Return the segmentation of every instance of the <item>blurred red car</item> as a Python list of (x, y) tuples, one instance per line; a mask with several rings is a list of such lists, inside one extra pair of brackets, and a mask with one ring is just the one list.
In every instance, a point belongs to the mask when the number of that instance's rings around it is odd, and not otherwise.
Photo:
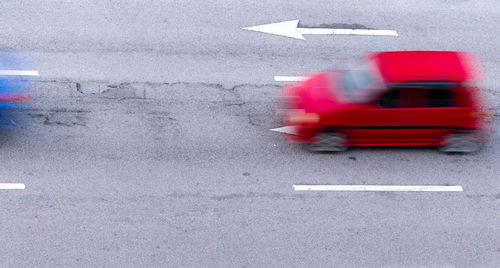
[(476, 72), (477, 62), (471, 53), (461, 52), (416, 51), (373, 53), (366, 55), (358, 66), (345, 71), (330, 71), (310, 75), (307, 80), (283, 87), (279, 93), (284, 99), (284, 123), (289, 131), (286, 135), (290, 142), (305, 144), (313, 151), (342, 151), (351, 146), (436, 146), (444, 152), (471, 152), (480, 149), (481, 145), (490, 139), (492, 126), (489, 122), (491, 116), (481, 92), (475, 84), (480, 75)]

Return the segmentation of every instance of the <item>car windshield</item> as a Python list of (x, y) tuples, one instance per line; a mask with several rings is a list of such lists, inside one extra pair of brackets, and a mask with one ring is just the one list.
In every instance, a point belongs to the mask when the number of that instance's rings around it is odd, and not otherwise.
[(364, 89), (368, 88), (372, 84), (374, 83), (375, 79), (368, 69), (366, 65), (360, 65), (352, 69), (343, 72), (340, 77), (343, 89), (345, 90), (346, 94), (351, 96), (356, 94)]
[(364, 62), (366, 63), (356, 65), (340, 74), (340, 82), (345, 94), (352, 102), (359, 103), (364, 103), (370, 100), (370, 99), (378, 90), (383, 88), (383, 84), (381, 79), (377, 76), (377, 72), (374, 65), (369, 62)]

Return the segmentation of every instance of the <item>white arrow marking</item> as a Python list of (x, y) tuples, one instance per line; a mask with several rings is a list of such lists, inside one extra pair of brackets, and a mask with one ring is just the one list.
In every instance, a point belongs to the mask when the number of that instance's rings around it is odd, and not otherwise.
[(296, 130), (294, 126), (283, 126), (285, 127), (274, 128), (269, 130), (272, 131), (283, 133), (295, 135), (297, 134)]
[(242, 28), (242, 29), (278, 35), (293, 38), (305, 40), (303, 34), (320, 35), (367, 35), (390, 36), (398, 36), (397, 32), (393, 30), (380, 30), (358, 29), (343, 29), (321, 28), (298, 28), (299, 20), (290, 20), (292, 21), (287, 21), (276, 23), (262, 25)]
[(34, 70), (0, 70), (0, 75), (11, 76), (39, 76), (39, 75), (38, 71)]
[(25, 184), (23, 183), (0, 183), (0, 190), (24, 190), (25, 188)]
[(310, 77), (304, 76), (274, 76), (274, 80), (280, 82), (291, 82), (304, 81), (308, 79)]
[(293, 185), (294, 191), (400, 191), (423, 192), (463, 192), (462, 186), (414, 186), (392, 185)]

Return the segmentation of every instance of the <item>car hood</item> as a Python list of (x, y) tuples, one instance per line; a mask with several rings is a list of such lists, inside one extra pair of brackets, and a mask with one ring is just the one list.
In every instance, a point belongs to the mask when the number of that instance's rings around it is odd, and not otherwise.
[(303, 109), (304, 109), (308, 112), (312, 112), (321, 113), (330, 110), (339, 103), (341, 97), (341, 93), (336, 84), (338, 78), (339, 72), (329, 71), (331, 72), (322, 72), (307, 76), (310, 77), (298, 87), (296, 94), (302, 102)]

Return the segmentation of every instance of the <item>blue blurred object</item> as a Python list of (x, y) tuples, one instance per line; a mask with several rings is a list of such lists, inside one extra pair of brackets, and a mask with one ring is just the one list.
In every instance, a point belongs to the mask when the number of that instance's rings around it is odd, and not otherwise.
[(32, 59), (27, 55), (17, 51), (9, 50), (0, 50), (0, 107), (6, 104), (17, 103), (23, 102), (29, 98), (29, 94), (33, 89), (38, 73), (34, 67)]
[(31, 94), (38, 76), (38, 72), (34, 66), (33, 60), (27, 55), (18, 51), (8, 50), (0, 50), (0, 135), (4, 135), (10, 133), (19, 127), (23, 120), (19, 108), (26, 105), (26, 101), (30, 98)]

